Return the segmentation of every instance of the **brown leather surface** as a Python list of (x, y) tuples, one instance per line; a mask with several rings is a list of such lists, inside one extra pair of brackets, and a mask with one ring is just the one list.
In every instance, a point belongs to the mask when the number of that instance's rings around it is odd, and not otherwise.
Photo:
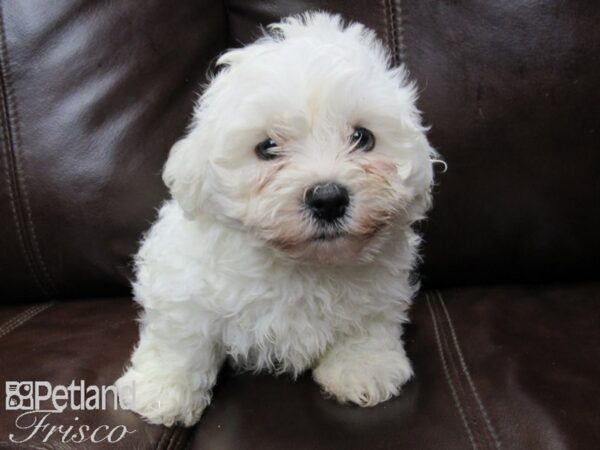
[[(297, 381), (266, 375), (235, 375), (227, 368), (219, 378), (213, 402), (195, 430), (191, 448), (216, 450), (269, 449), (395, 449), (399, 448), (432, 449), (574, 449), (593, 448), (600, 439), (598, 424), (600, 392), (600, 368), (596, 361), (600, 344), (600, 283), (561, 286), (470, 288), (430, 291), (417, 299), (406, 335), (407, 349), (417, 373), (398, 398), (369, 409), (341, 405), (323, 396), (308, 374)], [(137, 337), (134, 309), (128, 299), (101, 299), (54, 304), (0, 337), (0, 380), (47, 380), (57, 384), (83, 379), (89, 384), (111, 384), (119, 374)], [(137, 431), (118, 445), (97, 445), (92, 448), (183, 448), (190, 431), (149, 426), (127, 411), (86, 413), (69, 411), (54, 417), (54, 424), (72, 424), (74, 415), (90, 426), (123, 424)], [(30, 446), (10, 446), (6, 437), (14, 431), (15, 413), (0, 414), (0, 448), (38, 448), (39, 440), (33, 440)], [(14, 306), (9, 316), (4, 307), (0, 331), (7, 320), (30, 307)], [(51, 440), (43, 448), (59, 449), (84, 448)], [(4, 400), (4, 382), (0, 394)]]
[(294, 14), (301, 14), (307, 11), (319, 10), (342, 14), (345, 19), (359, 21), (377, 32), (380, 38), (384, 40), (390, 47), (394, 47), (393, 38), (396, 32), (393, 25), (396, 18), (396, 9), (389, 1), (377, 2), (370, 2), (366, 0), (357, 1), (329, 0), (311, 0), (257, 1), (231, 0), (226, 3), (229, 27), (229, 45), (235, 47), (251, 42), (261, 35), (261, 30), (259, 26), (264, 26), (277, 21), (282, 17)]
[(419, 82), (421, 93), (419, 105), (432, 127), (430, 137), (434, 145), (447, 159), (450, 168), (439, 180), (434, 199), (435, 207), (426, 225), (424, 281), (429, 285), (460, 285), (477, 283), (546, 282), (599, 279), (600, 253), (600, 96), (600, 3), (593, 1), (493, 2), (404, 0), (402, 4), (403, 42), (405, 60), (412, 74)]
[(267, 375), (254, 376), (225, 374), (220, 379), (213, 403), (197, 428), (192, 448), (224, 450), (233, 449), (420, 449), (576, 449), (593, 448), (599, 441), (598, 412), (600, 368), (597, 362), (600, 341), (599, 322), (600, 284), (581, 286), (533, 288), (485, 288), (442, 291), (443, 305), (436, 293), (430, 292), (418, 300), (413, 311), (413, 323), (406, 332), (407, 350), (415, 366), (416, 378), (407, 385), (399, 397), (371, 409), (343, 406), (323, 398), (317, 387), (307, 375), (295, 383), (285, 379), (274, 380)]
[[(122, 372), (137, 338), (136, 311), (130, 299), (124, 298), (109, 299), (93, 299), (41, 305), (47, 309), (23, 315), (39, 305), (6, 306), (0, 307), (0, 395), (2, 412), (0, 416), (0, 448), (38, 449), (103, 448), (121, 449), (146, 448), (166, 449), (181, 448), (188, 438), (189, 430), (177, 428), (169, 429), (146, 424), (135, 415), (127, 411), (109, 409), (105, 411), (76, 411), (68, 409), (61, 413), (52, 414), (47, 423), (62, 427), (88, 425), (91, 431), (104, 424), (112, 429), (121, 424), (135, 432), (119, 442), (111, 444), (105, 443), (95, 444), (88, 442), (78, 445), (71, 442), (63, 443), (59, 434), (52, 436), (45, 443), (43, 430), (38, 431), (35, 436), (21, 444), (14, 444), (8, 439), (11, 432), (16, 440), (22, 440), (31, 434), (32, 429), (20, 430), (15, 426), (15, 420), (22, 411), (5, 411), (5, 381), (47, 381), (54, 385), (68, 385), (73, 381), (85, 380), (86, 385), (110, 386)], [(16, 317), (20, 323), (5, 334), (6, 324)], [(100, 430), (98, 437), (105, 436), (104, 430)], [(67, 436), (78, 436), (76, 431)], [(23, 420), (24, 425), (31, 422)]]
[[(442, 291), (443, 305), (436, 293), (430, 292), (418, 298), (413, 311), (413, 322), (406, 334), (407, 350), (415, 366), (416, 378), (407, 385), (399, 397), (370, 409), (340, 405), (323, 397), (310, 377), (304, 376), (295, 383), (287, 379), (226, 373), (220, 378), (213, 402), (197, 428), (192, 447), (196, 449), (372, 449), (581, 449), (594, 448), (600, 438), (598, 423), (600, 392), (600, 369), (597, 360), (600, 343), (600, 284), (578, 286), (462, 289)], [(445, 355), (442, 362), (440, 347)]]
[(183, 133), (194, 99), (209, 62), (226, 44), (226, 21), (222, 4), (208, 0), (144, 1), (142, 5), (136, 1), (65, 0), (48, 2), (29, 0), (7, 0), (1, 2), (1, 53), (2, 151), (0, 165), (0, 298), (98, 296), (112, 292), (128, 292), (129, 259), (142, 232), (154, 216), (154, 209), (165, 195), (159, 171), (172, 143)]

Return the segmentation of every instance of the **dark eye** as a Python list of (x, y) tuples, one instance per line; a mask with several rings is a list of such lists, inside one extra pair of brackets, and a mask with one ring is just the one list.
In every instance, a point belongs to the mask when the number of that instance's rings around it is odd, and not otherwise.
[(275, 158), (280, 155), (272, 150), (277, 147), (277, 143), (271, 138), (267, 138), (267, 139), (257, 144), (255, 148), (255, 152), (258, 158), (264, 160), (270, 160)]
[(351, 142), (354, 148), (354, 149), (358, 149), (364, 152), (369, 152), (374, 148), (375, 144), (375, 138), (372, 132), (365, 128), (359, 127), (354, 129), (354, 131), (351, 137)]

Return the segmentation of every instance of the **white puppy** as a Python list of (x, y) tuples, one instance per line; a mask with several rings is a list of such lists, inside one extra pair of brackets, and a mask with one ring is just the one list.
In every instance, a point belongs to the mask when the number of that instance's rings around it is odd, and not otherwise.
[(403, 347), (401, 328), (417, 286), (411, 277), (420, 239), (410, 227), (423, 217), (430, 203), (434, 151), (428, 143), (415, 103), (415, 92), (402, 67), (391, 67), (389, 54), (373, 32), (356, 23), (345, 26), (339, 16), (316, 13), (290, 18), (269, 27), (265, 36), (247, 47), (227, 52), (217, 61), (221, 67), (198, 102), (188, 134), (173, 147), (163, 175), (173, 197), (161, 207), (158, 219), (144, 239), (136, 260), (135, 300), (142, 306), (140, 340), (127, 371), (118, 382), (119, 388), (135, 385), (135, 398), (131, 407), (153, 424), (195, 424), (210, 401), (217, 374), (226, 356), (239, 368), (297, 375), (309, 368), (324, 391), (342, 401), (370, 407), (399, 393), (400, 388), (413, 374)]

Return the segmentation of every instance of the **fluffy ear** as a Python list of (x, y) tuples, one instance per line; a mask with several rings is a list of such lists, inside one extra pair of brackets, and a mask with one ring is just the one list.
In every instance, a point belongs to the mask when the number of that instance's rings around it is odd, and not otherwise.
[(173, 145), (163, 171), (163, 180), (169, 189), (172, 196), (179, 204), (188, 218), (193, 218), (198, 212), (203, 202), (205, 184), (208, 164), (206, 150), (199, 133), (193, 132)]

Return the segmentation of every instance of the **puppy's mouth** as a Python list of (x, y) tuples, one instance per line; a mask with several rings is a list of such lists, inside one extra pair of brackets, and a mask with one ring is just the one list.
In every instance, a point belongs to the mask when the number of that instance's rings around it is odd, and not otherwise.
[(336, 230), (334, 231), (327, 231), (321, 232), (314, 236), (313, 241), (322, 242), (334, 241), (342, 238), (347, 236), (348, 233), (341, 230)]

